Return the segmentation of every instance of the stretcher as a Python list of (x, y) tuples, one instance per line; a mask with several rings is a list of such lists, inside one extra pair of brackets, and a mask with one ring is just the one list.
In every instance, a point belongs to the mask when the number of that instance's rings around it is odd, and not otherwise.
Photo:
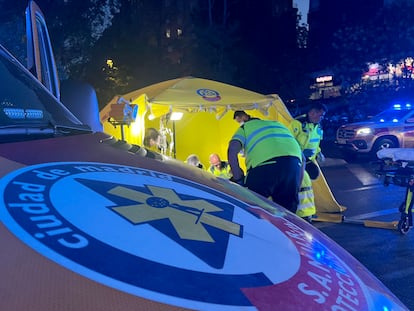
[(379, 167), (374, 171), (383, 181), (384, 187), (392, 184), (406, 188), (404, 200), (399, 207), (400, 217), (397, 227), (398, 231), (402, 234), (407, 234), (413, 226), (413, 218), (412, 214), (414, 185), (414, 148), (390, 148), (386, 149), (382, 149), (377, 152), (377, 156), (379, 160)]

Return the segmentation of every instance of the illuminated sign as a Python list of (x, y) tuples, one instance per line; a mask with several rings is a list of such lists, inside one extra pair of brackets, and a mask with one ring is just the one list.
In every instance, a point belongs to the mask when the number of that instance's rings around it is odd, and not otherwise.
[(333, 80), (333, 76), (329, 75), (325, 76), (321, 76), (316, 78), (316, 82), (318, 83), (322, 83), (329, 82)]

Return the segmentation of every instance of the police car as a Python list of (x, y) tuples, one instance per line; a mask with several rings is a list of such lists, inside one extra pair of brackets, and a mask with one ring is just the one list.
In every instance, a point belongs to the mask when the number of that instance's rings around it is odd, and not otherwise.
[(382, 112), (366, 121), (346, 124), (338, 128), (336, 135), (336, 142), (339, 147), (352, 154), (376, 154), (378, 150), (385, 148), (410, 148), (414, 147), (414, 107), (408, 102), (403, 104), (395, 104), (390, 108)]
[[(0, 306), (2, 310), (295, 310), (408, 310), (392, 293), (359, 262), (320, 231), (280, 206), (238, 185), (140, 147), (113, 138), (79, 119), (81, 112), (74, 103), (74, 114), (58, 100), (60, 91), (43, 16), (35, 3), (30, 2), (27, 12), (30, 51), (38, 56), (27, 55), (37, 67), (31, 73), (0, 45), (0, 72), (2, 83), (0, 91), (0, 248)], [(81, 107), (89, 109), (85, 100)]]

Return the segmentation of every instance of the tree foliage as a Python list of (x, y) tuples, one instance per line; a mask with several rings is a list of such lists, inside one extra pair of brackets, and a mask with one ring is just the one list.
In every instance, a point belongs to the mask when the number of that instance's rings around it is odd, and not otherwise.
[(350, 27), (343, 27), (334, 34), (333, 46), (337, 54), (337, 65), (335, 69), (337, 76), (341, 76), (342, 80), (349, 85), (360, 80), (362, 73), (366, 71), (368, 63), (378, 63), (385, 66), (399, 62), (409, 56), (413, 56), (414, 46), (414, 27), (411, 14), (414, 10), (414, 2), (401, 0), (403, 1), (395, 1), (389, 6), (385, 7), (372, 16), (369, 16), (363, 23)]
[[(277, 93), (283, 97), (291, 98), (304, 95), (307, 88), (306, 65), (304, 49), (298, 49), (295, 29), (296, 11), (277, 1), (227, 0), (87, 0), (83, 1), (67, 0), (36, 0), (45, 15), (49, 29), (61, 79), (85, 80), (92, 84), (96, 89), (100, 105), (105, 105), (113, 96), (168, 79), (191, 75), (232, 84), (262, 93)], [(15, 39), (15, 32), (11, 31), (19, 18), (24, 22), (23, 11), (27, 1), (18, 0), (19, 8), (10, 4), (7, 0), (0, 0), (0, 4), (12, 12), (14, 17), (8, 19), (9, 23), (0, 25), (0, 42), (10, 42)], [(24, 34), (20, 38), (20, 47), (10, 50), (23, 52)], [(305, 32), (302, 26), (299, 30), (303, 43)]]
[[(105, 30), (112, 25), (112, 20), (119, 11), (120, 5), (120, 0), (90, 0), (86, 1), (64, 0), (50, 1), (52, 0), (35, 0), (45, 15), (51, 37), (56, 59), (59, 66), (59, 71), (61, 78), (65, 79), (72, 75), (77, 75), (90, 60), (91, 51), (96, 43), (102, 36)], [(0, 37), (2, 44), (6, 46), (24, 64), (26, 50), (24, 22), (25, 23), (24, 10), (28, 2), (20, 0), (16, 2), (12, 3), (6, 0), (0, 0), (0, 5), (4, 22), (0, 25)]]

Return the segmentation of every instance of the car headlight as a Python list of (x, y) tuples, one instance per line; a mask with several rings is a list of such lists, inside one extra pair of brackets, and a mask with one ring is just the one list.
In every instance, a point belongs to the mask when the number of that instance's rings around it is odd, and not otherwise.
[(365, 127), (366, 128), (361, 128), (356, 131), (356, 134), (359, 135), (368, 135), (373, 133), (373, 130), (371, 128)]

